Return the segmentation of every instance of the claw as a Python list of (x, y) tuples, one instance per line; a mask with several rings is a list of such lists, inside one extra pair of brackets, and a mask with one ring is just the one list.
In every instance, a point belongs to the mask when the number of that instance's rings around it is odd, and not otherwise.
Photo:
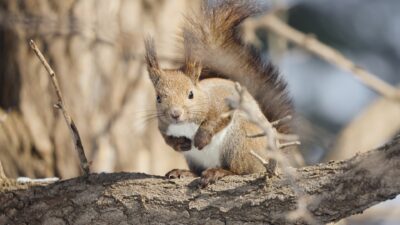
[(232, 175), (235, 174), (230, 171), (218, 168), (210, 168), (212, 169), (208, 169), (202, 172), (202, 175), (200, 181), (200, 187), (203, 188), (207, 187), (209, 184), (213, 184), (214, 183), (218, 180), (226, 176)]
[(196, 177), (196, 175), (192, 172), (188, 170), (176, 169), (174, 169), (170, 171), (165, 175), (168, 179), (171, 179), (184, 178), (189, 177)]

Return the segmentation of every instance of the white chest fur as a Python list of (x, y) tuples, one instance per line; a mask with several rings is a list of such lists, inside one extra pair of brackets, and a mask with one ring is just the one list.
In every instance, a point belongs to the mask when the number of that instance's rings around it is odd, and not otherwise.
[(186, 137), (192, 140), (196, 132), (199, 127), (199, 125), (194, 123), (182, 123), (180, 124), (173, 124), (169, 125), (169, 126), (166, 133), (170, 136), (181, 137)]
[[(211, 142), (201, 150), (199, 150), (193, 146), (193, 141), (191, 150), (183, 152), (184, 155), (187, 160), (200, 166), (206, 169), (211, 168), (220, 167), (221, 165), (220, 161), (220, 157), (226, 134), (230, 126), (228, 126), (213, 136)], [(193, 123), (184, 123), (182, 124), (171, 124), (168, 128), (166, 133), (171, 136), (182, 137), (186, 137), (193, 140), (194, 136), (196, 132), (200, 125)]]

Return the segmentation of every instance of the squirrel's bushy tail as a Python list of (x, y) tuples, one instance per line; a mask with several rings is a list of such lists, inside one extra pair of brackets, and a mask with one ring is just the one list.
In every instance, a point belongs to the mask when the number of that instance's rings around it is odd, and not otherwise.
[[(275, 121), (283, 118), (293, 113), (293, 108), (291, 100), (288, 94), (286, 82), (282, 80), (276, 68), (271, 64), (266, 62), (261, 57), (260, 52), (254, 48), (244, 43), (241, 37), (242, 32), (240, 28), (241, 23), (247, 18), (260, 13), (259, 7), (255, 6), (253, 1), (231, 1), (227, 0), (214, 6), (209, 6), (203, 3), (202, 12), (198, 15), (194, 15), (188, 16), (183, 31), (185, 42), (185, 50), (190, 49), (190, 53), (195, 59), (200, 61), (204, 67), (202, 76), (211, 77), (215, 76), (228, 78), (238, 82), (246, 88), (258, 102), (262, 111), (269, 121)], [(277, 127), (278, 131), (282, 133), (291, 133), (289, 123), (283, 123)]]

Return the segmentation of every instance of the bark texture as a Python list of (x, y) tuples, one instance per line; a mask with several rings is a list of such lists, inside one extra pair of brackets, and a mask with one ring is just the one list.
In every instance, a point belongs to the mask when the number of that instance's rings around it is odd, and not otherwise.
[[(112, 174), (91, 174), (88, 179), (76, 178), (43, 187), (32, 187), (25, 190), (13, 190), (0, 193), (0, 224), (131, 224), (290, 224), (306, 224), (301, 219), (291, 222), (286, 220), (287, 213), (296, 209), (298, 200), (291, 187), (291, 182), (285, 176), (277, 177), (267, 180), (263, 175), (235, 176), (228, 177), (205, 189), (197, 189), (197, 180), (188, 179), (168, 180), (162, 177), (129, 173), (116, 173)], [(378, 149), (354, 157), (346, 161), (328, 163), (297, 169), (295, 182), (310, 200), (308, 209), (317, 221), (324, 223), (336, 221), (361, 212), (367, 208), (380, 202), (393, 198), (400, 193), (400, 136), (390, 143)]]

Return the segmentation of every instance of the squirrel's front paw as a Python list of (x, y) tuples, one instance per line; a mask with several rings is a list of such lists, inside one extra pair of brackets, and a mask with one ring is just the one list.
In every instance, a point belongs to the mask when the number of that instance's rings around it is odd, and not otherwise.
[(187, 151), (191, 150), (192, 145), (192, 141), (189, 139), (185, 137), (180, 137), (178, 143), (178, 147), (180, 151)]
[(212, 137), (212, 133), (211, 133), (208, 131), (200, 128), (197, 132), (194, 138), (194, 146), (200, 150), (202, 149), (211, 142)]
[(166, 142), (171, 146), (177, 151), (188, 151), (191, 149), (192, 145), (192, 141), (189, 139), (185, 137), (179, 137), (167, 136), (166, 138)]

